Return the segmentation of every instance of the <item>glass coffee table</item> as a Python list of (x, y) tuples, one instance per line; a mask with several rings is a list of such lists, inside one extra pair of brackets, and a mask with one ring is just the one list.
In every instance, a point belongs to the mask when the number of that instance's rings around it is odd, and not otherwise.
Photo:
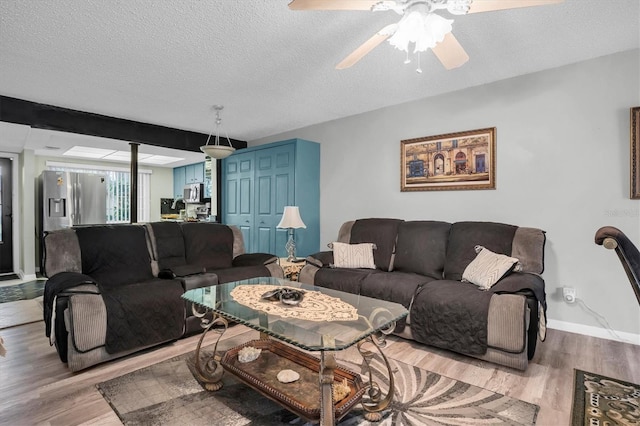
[[(204, 331), (197, 345), (195, 357), (195, 374), (208, 390), (215, 391), (221, 389), (223, 372), (227, 371), (254, 389), (305, 419), (325, 425), (333, 425), (361, 401), (367, 420), (380, 421), (382, 410), (388, 407), (393, 397), (394, 387), (392, 371), (382, 349), (385, 334), (392, 332), (397, 321), (408, 315), (408, 311), (399, 304), (277, 278), (266, 277), (244, 280), (186, 291), (182, 297), (193, 304), (193, 313), (201, 319)], [(260, 339), (247, 342), (230, 349), (221, 357), (216, 354), (217, 345), (229, 322), (239, 323), (259, 331)], [(357, 345), (368, 371), (368, 379), (365, 383), (359, 375), (337, 365), (333, 352), (345, 349)], [(387, 393), (383, 395), (368, 365), (376, 352), (365, 348), (370, 347), (379, 353), (387, 368), (389, 387)], [(200, 349), (206, 333), (216, 325), (221, 330), (212, 355), (201, 360)], [(282, 382), (292, 379), (276, 377), (284, 370), (292, 370), (299, 375), (299, 379), (286, 383)], [(321, 353), (319, 358), (309, 355), (308, 351)], [(296, 294), (302, 294), (301, 300), (297, 300)]]

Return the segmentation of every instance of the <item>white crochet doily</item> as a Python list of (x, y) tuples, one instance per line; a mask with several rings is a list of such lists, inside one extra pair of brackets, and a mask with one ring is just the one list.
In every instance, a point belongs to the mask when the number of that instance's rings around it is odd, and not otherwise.
[(353, 306), (337, 298), (315, 291), (304, 290), (304, 297), (300, 304), (293, 306), (284, 304), (279, 301), (270, 301), (262, 299), (262, 295), (266, 292), (282, 286), (270, 285), (241, 285), (234, 288), (230, 293), (235, 301), (250, 308), (286, 318), (294, 318), (313, 321), (352, 321), (358, 319), (357, 309)]

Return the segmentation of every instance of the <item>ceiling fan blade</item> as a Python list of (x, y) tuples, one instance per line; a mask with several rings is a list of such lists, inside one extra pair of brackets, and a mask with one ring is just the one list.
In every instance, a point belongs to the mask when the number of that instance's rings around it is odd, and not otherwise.
[(288, 5), (291, 10), (371, 10), (372, 6), (381, 0), (292, 0)]
[(398, 24), (392, 24), (385, 27), (357, 48), (337, 65), (336, 64), (336, 69), (345, 69), (351, 67), (395, 32)]
[(561, 3), (565, 0), (512, 0), (508, 1), (502, 0), (474, 0), (471, 5), (468, 13), (473, 13), (493, 11), (516, 8), (539, 6)]
[(451, 70), (460, 66), (467, 62), (470, 58), (458, 41), (453, 35), (452, 33), (448, 33), (441, 42), (431, 49), (433, 52), (447, 70)]

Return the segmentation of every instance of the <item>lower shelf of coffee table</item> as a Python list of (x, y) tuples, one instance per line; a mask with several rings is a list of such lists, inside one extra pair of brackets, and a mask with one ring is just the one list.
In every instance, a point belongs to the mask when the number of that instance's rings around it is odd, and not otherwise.
[[(221, 365), (229, 372), (245, 383), (265, 396), (275, 401), (290, 411), (310, 421), (318, 421), (320, 417), (320, 389), (319, 380), (320, 360), (294, 348), (272, 339), (261, 339), (244, 343), (227, 351), (221, 361)], [(335, 419), (339, 420), (351, 410), (360, 400), (365, 390), (360, 376), (346, 369), (338, 367), (334, 371), (334, 383), (342, 383), (345, 378), (351, 391), (345, 398), (335, 403)], [(239, 363), (237, 353), (246, 346), (251, 346), (263, 350), (256, 360), (246, 363)], [(289, 369), (300, 373), (300, 379), (291, 383), (282, 383), (275, 377), (282, 369)]]

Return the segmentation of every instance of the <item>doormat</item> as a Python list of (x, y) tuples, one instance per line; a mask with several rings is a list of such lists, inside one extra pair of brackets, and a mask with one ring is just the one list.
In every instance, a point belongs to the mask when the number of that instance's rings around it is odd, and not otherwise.
[(0, 287), (0, 303), (13, 302), (13, 301), (34, 299), (43, 295), (46, 280), (36, 280), (14, 285), (9, 285)]
[(19, 276), (15, 274), (11, 273), (7, 274), (4, 274), (0, 275), (0, 281), (5, 281), (10, 280), (19, 279)]
[(574, 391), (572, 413), (572, 426), (595, 425), (625, 425), (640, 424), (640, 385), (604, 376), (575, 369)]
[[(223, 377), (223, 388), (215, 392), (208, 392), (195, 380), (191, 371), (194, 353), (190, 352), (96, 385), (102, 395), (125, 425), (223, 425), (227, 426), (252, 425), (306, 425), (306, 422), (237, 380), (226, 371)], [(390, 408), (384, 411), (382, 421), (375, 423), (366, 422), (359, 404), (343, 418), (339, 425), (451, 425), (472, 424), (495, 425), (533, 425), (540, 407), (525, 402), (393, 360), (389, 360), (396, 380), (395, 396)], [(386, 368), (374, 359), (372, 363), (374, 378), (385, 393), (388, 385), (385, 378)], [(360, 374), (366, 379), (360, 365), (339, 361), (340, 365)]]

